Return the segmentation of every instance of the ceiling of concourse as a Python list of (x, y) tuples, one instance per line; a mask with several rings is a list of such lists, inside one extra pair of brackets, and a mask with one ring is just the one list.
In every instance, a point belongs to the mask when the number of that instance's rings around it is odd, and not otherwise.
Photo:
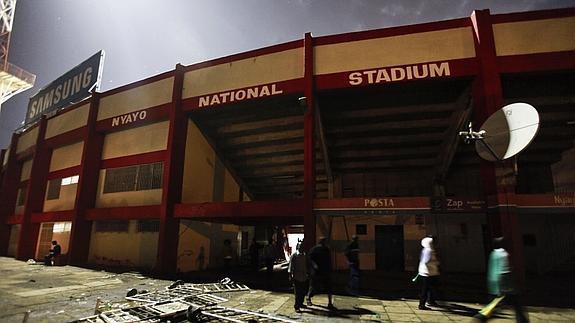
[(298, 101), (299, 96), (285, 96), (202, 110), (193, 113), (192, 118), (213, 143), (219, 156), (226, 165), (247, 188), (246, 192), (252, 195), (253, 200), (293, 199), (303, 197), (303, 158), (304, 136), (303, 110)]
[[(318, 119), (316, 125), (316, 198), (328, 198), (328, 182), (333, 178), (350, 174), (376, 174), (398, 171), (423, 170), (432, 174), (448, 167), (451, 161), (438, 158), (458, 146), (453, 137), (460, 130), (452, 125), (459, 119), (464, 119), (469, 115), (464, 113), (469, 107), (469, 80), (450, 80), (448, 81), (418, 82), (318, 93), (317, 100)], [(255, 200), (293, 199), (303, 197), (304, 135), (304, 108), (299, 103), (297, 95), (201, 110), (193, 112), (192, 117), (212, 143), (226, 166), (234, 172)], [(463, 164), (470, 161), (459, 158)], [(469, 149), (469, 156), (473, 157), (473, 151)], [(475, 157), (470, 162), (477, 162)]]
[[(531, 177), (535, 177), (534, 170), (541, 170), (555, 165), (566, 166), (572, 170), (573, 160), (568, 156), (573, 156), (575, 136), (575, 91), (572, 90), (575, 83), (575, 73), (564, 73), (519, 75), (510, 75), (502, 77), (504, 104), (523, 102), (530, 104), (538, 111), (540, 119), (539, 130), (532, 142), (526, 149), (518, 154), (517, 158), (520, 175), (522, 170), (526, 170)], [(553, 190), (553, 187), (546, 187), (540, 183), (535, 189), (540, 191), (534, 191), (526, 187), (520, 187), (521, 190), (529, 189), (528, 193), (538, 193)]]

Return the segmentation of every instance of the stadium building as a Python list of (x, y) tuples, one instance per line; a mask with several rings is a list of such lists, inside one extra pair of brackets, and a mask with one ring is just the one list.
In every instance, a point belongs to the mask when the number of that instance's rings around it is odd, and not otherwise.
[[(280, 227), (290, 233), (303, 233), (308, 247), (320, 236), (329, 237), (337, 269), (347, 268), (342, 250), (352, 235), (359, 235), (363, 270), (415, 270), (419, 255), (421, 238), (430, 233), (438, 237), (445, 272), (483, 272), (491, 237), (504, 234), (508, 239), (515, 266), (528, 272), (543, 273), (568, 267), (575, 257), (575, 88), (575, 8), (495, 15), (486, 10), (476, 11), (468, 18), (319, 37), (306, 34), (302, 39), (188, 66), (177, 65), (173, 70), (99, 94), (45, 117), (13, 135), (10, 147), (2, 151), (0, 210), (0, 253), (21, 259), (42, 258), (53, 239), (61, 243), (69, 264), (152, 268), (161, 273), (184, 272), (219, 266), (223, 240), (230, 239), (240, 258), (254, 237), (261, 241), (269, 236), (268, 227)], [(457, 135), (471, 120), (476, 128), (501, 107), (512, 102), (527, 102), (540, 112), (540, 129), (532, 144), (515, 158), (502, 162), (485, 162)]]

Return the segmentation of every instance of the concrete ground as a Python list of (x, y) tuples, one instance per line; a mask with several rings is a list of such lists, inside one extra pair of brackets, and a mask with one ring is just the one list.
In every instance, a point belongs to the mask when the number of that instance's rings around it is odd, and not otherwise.
[[(428, 312), (417, 309), (417, 286), (407, 283), (404, 276), (386, 276), (385, 282), (374, 280), (379, 278), (367, 273), (362, 286), (372, 286), (364, 289), (369, 296), (357, 297), (334, 295), (334, 302), (338, 311), (327, 311), (327, 297), (322, 295), (314, 297), (314, 306), (296, 314), (293, 309), (293, 297), (282, 272), (276, 272), (273, 287), (260, 282), (264, 273), (251, 275), (247, 272), (235, 271), (232, 277), (235, 281), (245, 283), (254, 289), (245, 292), (227, 293), (225, 297), (230, 299), (223, 306), (271, 313), (302, 322), (337, 322), (360, 321), (402, 322), (472, 322), (472, 318), (488, 299), (486, 295), (471, 292), (463, 293), (464, 289), (470, 290), (470, 284), (457, 277), (442, 284), (446, 296), (441, 305)], [(28, 322), (67, 322), (94, 314), (97, 299), (100, 299), (99, 311), (132, 306), (124, 298), (129, 289), (148, 290), (162, 290), (174, 281), (148, 277), (136, 272), (125, 272), (117, 273), (71, 266), (51, 267), (30, 264), (5, 257), (0, 257), (0, 322), (22, 322), (28, 312)], [(554, 299), (547, 296), (549, 302), (563, 307), (535, 306), (526, 306), (531, 322), (575, 322), (575, 308), (573, 298)], [(191, 282), (215, 282), (222, 274), (211, 271), (184, 278)], [(512, 309), (505, 308), (489, 321), (498, 322), (511, 322), (515, 319)], [(373, 287), (382, 284), (388, 287), (385, 291)], [(573, 286), (568, 281), (564, 291), (572, 290)], [(345, 280), (345, 273), (341, 273), (335, 280)], [(458, 293), (464, 301), (454, 300)], [(550, 291), (549, 295), (563, 295)], [(537, 301), (545, 302), (544, 298)], [(259, 284), (254, 280), (259, 278)]]

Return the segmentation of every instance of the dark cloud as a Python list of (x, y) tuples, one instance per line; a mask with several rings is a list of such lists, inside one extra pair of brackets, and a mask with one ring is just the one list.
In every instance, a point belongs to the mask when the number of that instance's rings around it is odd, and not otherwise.
[(466, 17), (475, 9), (490, 8), (492, 13), (502, 13), (575, 6), (575, 0), (516, 0), (512, 1), (448, 0), (423, 1), (417, 0), (382, 1), (372, 0), (246, 0), (238, 1), (216, 0), (169, 0), (161, 1), (139, 0), (20, 0), (17, 5), (9, 56), (11, 62), (37, 75), (36, 87), (13, 98), (2, 106), (0, 117), (0, 147), (7, 147), (12, 132), (24, 118), (29, 96), (70, 69), (101, 49), (107, 51), (101, 90), (108, 90), (173, 68), (178, 63), (189, 64), (301, 38), (307, 31), (317, 36)]

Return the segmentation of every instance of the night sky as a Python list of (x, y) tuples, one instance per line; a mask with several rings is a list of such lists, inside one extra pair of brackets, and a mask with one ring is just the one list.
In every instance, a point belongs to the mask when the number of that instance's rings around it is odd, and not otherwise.
[(10, 44), (9, 61), (37, 75), (35, 87), (12, 98), (2, 105), (0, 113), (0, 148), (7, 148), (13, 131), (20, 126), (25, 117), (29, 97), (48, 84), (101, 49), (106, 52), (103, 75), (100, 91), (104, 91), (173, 69), (177, 63), (186, 65), (302, 38), (306, 32), (319, 36), (467, 17), (476, 9), (490, 9), (492, 13), (520, 12), (544, 9), (574, 7), (575, 0), (503, 0), (497, 1), (475, 0), (429, 0), (425, 1), (403, 0), (396, 1), (354, 0), (167, 0), (160, 1), (134, 0), (18, 0)]

